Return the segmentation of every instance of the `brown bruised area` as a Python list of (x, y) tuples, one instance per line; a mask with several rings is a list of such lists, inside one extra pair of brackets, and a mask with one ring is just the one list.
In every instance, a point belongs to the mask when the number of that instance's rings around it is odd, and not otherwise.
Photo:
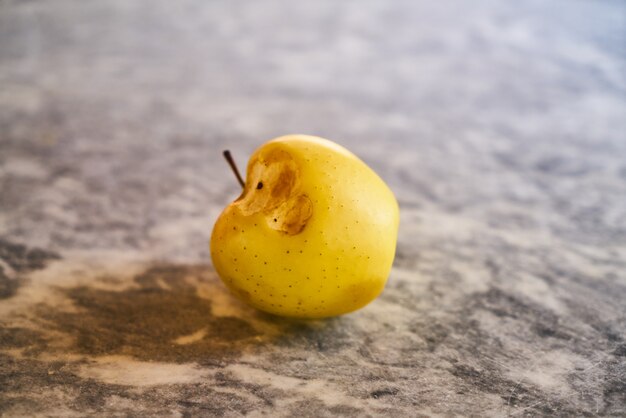
[(259, 155), (249, 163), (247, 179), (244, 191), (238, 200), (234, 204), (245, 217), (259, 213), (263, 214), (269, 227), (275, 230), (284, 232), (290, 235), (295, 235), (302, 231), (312, 214), (312, 203), (308, 196), (301, 192), (301, 187), (298, 168), (292, 156), (286, 151), (275, 149), (265, 154)]

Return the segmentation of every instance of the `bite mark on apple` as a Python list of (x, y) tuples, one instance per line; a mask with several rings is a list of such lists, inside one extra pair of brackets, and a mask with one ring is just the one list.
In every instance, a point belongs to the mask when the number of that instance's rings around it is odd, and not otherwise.
[(250, 216), (261, 213), (265, 216), (268, 226), (272, 229), (291, 235), (299, 234), (305, 227), (313, 212), (313, 205), (309, 197), (302, 191), (299, 168), (291, 154), (281, 149), (272, 149), (253, 158), (248, 165), (248, 169), (246, 185), (242, 194), (234, 203), (244, 216)]

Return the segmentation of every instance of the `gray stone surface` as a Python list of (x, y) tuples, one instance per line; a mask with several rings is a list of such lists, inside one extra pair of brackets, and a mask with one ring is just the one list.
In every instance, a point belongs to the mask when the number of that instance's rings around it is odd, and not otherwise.
[[(5, 1), (0, 2), (0, 414), (5, 416), (62, 415), (137, 416), (626, 416), (626, 47), (624, 2), (616, 1), (377, 1), (211, 1)], [(228, 146), (242, 166), (255, 147), (269, 138), (293, 132), (323, 135), (348, 147), (376, 169), (396, 193), (401, 207), (401, 227), (396, 260), (385, 294), (360, 312), (325, 321), (296, 322), (263, 315), (241, 304), (227, 293), (212, 268), (207, 247), (212, 225), (220, 211), (239, 191), (219, 152)]]

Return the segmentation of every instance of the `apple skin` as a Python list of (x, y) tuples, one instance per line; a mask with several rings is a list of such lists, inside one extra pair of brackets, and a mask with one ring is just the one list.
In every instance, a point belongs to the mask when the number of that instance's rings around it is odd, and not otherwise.
[(271, 140), (257, 149), (251, 157), (247, 168), (246, 185), (240, 197), (225, 208), (215, 223), (210, 244), (213, 265), (224, 283), (242, 300), (260, 310), (281, 316), (303, 318), (322, 318), (344, 314), (365, 306), (382, 292), (391, 269), (395, 253), (399, 221), (399, 208), (394, 195), (381, 178), (356, 156), (337, 144), (322, 138), (303, 135), (288, 135)]

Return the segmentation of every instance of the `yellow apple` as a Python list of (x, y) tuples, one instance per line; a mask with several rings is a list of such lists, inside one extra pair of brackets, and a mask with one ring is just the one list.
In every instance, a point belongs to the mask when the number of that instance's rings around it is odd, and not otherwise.
[(243, 193), (223, 211), (214, 226), (210, 246), (214, 267), (226, 285), (244, 301), (263, 311), (282, 316), (306, 318), (319, 318), (339, 315), (359, 309), (377, 297), (384, 288), (394, 259), (399, 220), (399, 208), (393, 193), (378, 175), (356, 156), (336, 143), (317, 137), (301, 135), (290, 135), (274, 139), (259, 147), (249, 160)]

